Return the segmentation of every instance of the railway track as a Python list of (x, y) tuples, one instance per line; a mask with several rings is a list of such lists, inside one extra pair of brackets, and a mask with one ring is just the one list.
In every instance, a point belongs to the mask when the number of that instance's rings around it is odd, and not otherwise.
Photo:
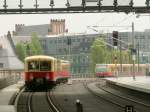
[(143, 102), (137, 100), (131, 99), (133, 98), (128, 98), (128, 97), (117, 94), (113, 92), (112, 92), (105, 87), (100, 85), (96, 85), (97, 87), (115, 96), (119, 97), (123, 99), (128, 100), (134, 103), (145, 106), (146, 107), (150, 108), (150, 104), (147, 104)]
[(101, 87), (97, 87), (97, 89), (95, 90), (91, 89), (91, 87), (89, 87), (89, 84), (93, 84), (89, 82), (88, 82), (84, 84), (85, 86), (91, 93), (100, 98), (107, 101), (108, 102), (117, 106), (124, 110), (126, 105), (133, 105), (135, 107), (135, 111), (138, 112), (146, 112), (150, 111), (150, 105), (142, 103), (143, 102), (139, 102), (135, 100), (128, 98), (127, 98), (124, 96), (120, 96), (113, 93), (104, 89), (102, 84)]
[(50, 92), (21, 92), (18, 99), (17, 104), (17, 112), (63, 112), (57, 108), (53, 103)]
[(98, 98), (92, 95), (83, 85), (83, 82), (85, 81), (80, 82), (82, 81), (76, 81), (71, 85), (61, 85), (60, 87), (56, 88), (55, 92), (54, 90), (56, 97), (56, 101), (58, 101), (58, 105), (59, 103), (64, 111), (65, 112), (76, 112), (76, 107), (75, 102), (78, 98), (80, 100), (83, 105), (83, 108), (84, 112), (111, 112), (109, 111), (114, 112), (123, 112), (123, 110), (119, 109), (118, 108), (118, 107), (112, 105), (108, 105), (108, 102), (107, 102), (103, 100), (98, 100)]

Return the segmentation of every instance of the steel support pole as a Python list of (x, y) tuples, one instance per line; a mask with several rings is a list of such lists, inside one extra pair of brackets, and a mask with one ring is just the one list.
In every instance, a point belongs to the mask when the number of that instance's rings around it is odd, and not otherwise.
[[(122, 74), (122, 43), (120, 41), (120, 71)], [(121, 41), (121, 37), (120, 35), (120, 39)]]
[(139, 71), (139, 57), (140, 59), (139, 54), (139, 40), (138, 43), (138, 73)]
[[(134, 50), (135, 48), (135, 43), (134, 40), (135, 42), (134, 38), (135, 40), (134, 33), (134, 22), (132, 22), (132, 46)], [(136, 54), (132, 54), (133, 67), (133, 80), (135, 80), (135, 59), (134, 55)]]

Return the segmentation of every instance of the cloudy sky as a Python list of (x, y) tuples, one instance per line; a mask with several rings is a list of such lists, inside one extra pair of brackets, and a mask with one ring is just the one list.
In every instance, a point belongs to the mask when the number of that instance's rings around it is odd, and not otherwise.
[[(132, 13), (128, 14), (129, 15), (122, 13), (114, 13), (108, 14), (110, 13), (104, 13), (85, 14), (81, 13), (83, 14), (45, 14), (37, 15), (39, 14), (31, 15), (0, 15), (0, 35), (5, 35), (8, 30), (13, 31), (14, 29), (15, 24), (35, 25), (38, 24), (48, 24), (50, 23), (50, 19), (66, 19), (66, 26), (68, 29), (70, 33), (74, 33), (89, 32), (93, 33), (93, 31), (92, 30), (87, 28), (87, 26), (91, 26), (95, 25), (102, 26), (97, 28), (96, 29), (101, 32), (102, 31), (108, 32), (114, 30), (127, 31), (125, 30), (131, 31), (131, 23), (134, 22), (135, 24), (135, 30), (142, 31), (140, 30), (149, 29), (150, 27), (150, 16), (147, 15), (149, 14), (142, 15), (138, 18), (136, 18), (136, 15)], [(35, 1), (33, 0), (24, 0), (23, 2), (25, 8), (32, 7)], [(14, 8), (18, 5), (18, 1), (20, 0), (7, 0), (8, 2), (8, 6)], [(56, 7), (64, 7), (65, 2), (66, 0), (56, 0), (55, 3)], [(141, 6), (145, 5), (145, 0), (134, 0), (135, 2), (134, 6)], [(44, 6), (48, 7), (48, 5), (46, 3), (46, 1), (48, 2), (49, 0), (39, 0), (40, 7), (44, 7)], [(70, 0), (71, 4), (74, 5), (79, 5), (81, 1), (79, 0)], [(110, 5), (112, 0), (103, 0), (103, 4), (106, 5)], [(128, 4), (129, 0), (124, 0), (124, 2), (119, 2), (120, 5)], [(114, 26), (116, 26), (130, 26), (128, 27), (122, 27), (120, 28)], [(110, 27), (101, 27), (103, 26), (112, 26)], [(0, 7), (1, 9), (3, 4), (1, 4)], [(87, 5), (91, 5), (91, 2), (90, 4)]]

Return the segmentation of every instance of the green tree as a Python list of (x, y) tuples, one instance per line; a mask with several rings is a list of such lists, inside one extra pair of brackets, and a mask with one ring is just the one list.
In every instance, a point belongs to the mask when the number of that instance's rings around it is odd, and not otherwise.
[[(131, 62), (130, 57), (131, 59), (131, 54), (129, 50), (122, 50), (121, 52), (122, 60), (122, 64), (129, 64)], [(111, 63), (116, 63), (114, 61), (115, 55), (117, 58), (117, 62), (119, 65), (120, 61), (120, 49), (114, 49), (112, 52), (112, 56), (113, 54)]]
[(31, 37), (31, 41), (28, 45), (29, 47), (28, 51), (29, 49), (30, 53), (29, 55), (39, 55), (43, 54), (43, 52), (41, 44), (39, 39), (36, 33), (33, 33)]
[(37, 33), (33, 33), (31, 37), (31, 42), (21, 43), (17, 43), (16, 46), (16, 52), (18, 56), (19, 59), (23, 61), (25, 60), (23, 59), (27, 56), (35, 55), (39, 55), (43, 54), (43, 50), (41, 44), (37, 35), (35, 34)]
[(131, 62), (131, 54), (129, 50), (124, 50), (126, 51), (123, 51), (122, 55), (122, 59), (123, 61), (122, 60), (123, 64), (130, 64)]
[(102, 38), (104, 37), (99, 37), (101, 38), (97, 38), (93, 43), (91, 47), (90, 52), (92, 63), (92, 71), (94, 71), (95, 67), (96, 64), (99, 63), (106, 63), (106, 59), (110, 56), (109, 55), (107, 52), (107, 48), (106, 44), (105, 44), (103, 39)]
[(18, 57), (21, 61), (25, 61), (24, 60), (26, 53), (25, 47), (24, 44), (20, 43), (17, 43), (16, 46), (16, 53)]

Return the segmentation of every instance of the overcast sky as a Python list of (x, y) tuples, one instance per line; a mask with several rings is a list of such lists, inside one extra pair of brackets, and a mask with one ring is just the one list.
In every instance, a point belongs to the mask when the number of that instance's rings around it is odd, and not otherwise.
[[(135, 24), (135, 30), (142, 31), (140, 30), (149, 29), (150, 27), (150, 16), (140, 16), (140, 18), (136, 18), (136, 15), (132, 13), (131, 13), (127, 15), (123, 13), (110, 13), (112, 14), (106, 13), (95, 13), (93, 14), (45, 14), (37, 15), (39, 14), (31, 15), (0, 15), (0, 35), (5, 35), (8, 30), (13, 31), (15, 27), (15, 24), (35, 25), (38, 24), (48, 24), (50, 23), (50, 19), (66, 19), (66, 26), (68, 29), (70, 33), (74, 33), (89, 32), (93, 33), (93, 31), (89, 29), (87, 29), (87, 26), (97, 25), (102, 26), (129, 26), (128, 28), (122, 27), (123, 28), (109, 27), (100, 27), (96, 29), (101, 32), (102, 30), (106, 32), (118, 29), (118, 30), (123, 31), (127, 31), (125, 30), (131, 31), (131, 23), (134, 22)], [(32, 7), (34, 3), (34, 0), (26, 0), (25, 5), (27, 7)], [(133, 5), (143, 5), (145, 4), (145, 0), (135, 0), (135, 4)], [(63, 6), (66, 0), (61, 0), (64, 2), (60, 2), (60, 0), (54, 1), (57, 5), (58, 6)], [(9, 0), (8, 0), (9, 4), (7, 5), (14, 7), (17, 5), (17, 2), (12, 2), (12, 0)], [(105, 0), (105, 5), (109, 4), (108, 3), (108, 1), (113, 1), (111, 0)], [(44, 4), (46, 2), (41, 2), (44, 0), (39, 0), (40, 2), (40, 4)], [(30, 4), (29, 6), (29, 1), (33, 1)], [(75, 0), (70, 1), (74, 3)], [(123, 0), (127, 2), (130, 0)], [(14, 1), (20, 1), (18, 0), (13, 0)], [(1, 5), (0, 8), (2, 5), (1, 3)], [(46, 0), (48, 1), (50, 0)]]

